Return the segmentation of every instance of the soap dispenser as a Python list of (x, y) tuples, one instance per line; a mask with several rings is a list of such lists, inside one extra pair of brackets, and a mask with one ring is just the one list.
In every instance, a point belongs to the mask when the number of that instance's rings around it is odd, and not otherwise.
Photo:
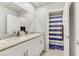
[(19, 31), (17, 31), (17, 37), (21, 36), (20, 35)]

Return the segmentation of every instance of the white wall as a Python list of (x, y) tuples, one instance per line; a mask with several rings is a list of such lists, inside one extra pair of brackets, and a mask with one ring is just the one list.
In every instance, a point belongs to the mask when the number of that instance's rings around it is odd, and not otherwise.
[[(25, 22), (26, 30), (30, 32), (35, 32), (35, 10), (34, 6), (30, 3), (26, 2), (27, 3), (20, 3), (22, 8), (24, 8), (26, 11), (26, 12), (23, 17), (25, 18)], [(21, 12), (20, 14), (22, 14)], [(23, 6), (24, 7), (22, 7), (22, 6)]]
[[(36, 32), (44, 32), (45, 34), (45, 38), (46, 40), (45, 41), (45, 45), (46, 45), (45, 48), (49, 48), (47, 47), (46, 46), (48, 46), (48, 40), (46, 37), (47, 37), (47, 25), (48, 27), (47, 22), (49, 18), (48, 17), (48, 11), (45, 7), (41, 8), (43, 7), (40, 7), (36, 9)], [(47, 43), (47, 44), (46, 44), (46, 43)]]
[(7, 21), (6, 16), (8, 14), (12, 14), (16, 16), (18, 16), (18, 13), (10, 9), (0, 5), (0, 32), (1, 36), (3, 34), (5, 34), (6, 30), (6, 19)]
[[(60, 9), (64, 7), (64, 3), (52, 3), (47, 5), (46, 5), (36, 8), (36, 22), (39, 22), (37, 23), (36, 24), (36, 32), (44, 32), (45, 34), (45, 46), (46, 44), (45, 48), (48, 49), (49, 44), (48, 46), (49, 41), (47, 40), (49, 40), (47, 34), (48, 36), (48, 31), (50, 30), (47, 29), (49, 25), (48, 24), (49, 16), (49, 12), (48, 14), (49, 10), (52, 10), (57, 9), (55, 10)], [(38, 27), (38, 23), (39, 25), (41, 27)]]
[(75, 6), (74, 10), (75, 8), (74, 12), (75, 10), (75, 16), (74, 14), (75, 18), (75, 34), (74, 32), (75, 36), (75, 55), (79, 56), (79, 2), (77, 2), (76, 1)]
[[(13, 32), (16, 32), (20, 30), (20, 25), (18, 17), (15, 16), (10, 14), (7, 14), (7, 34), (11, 35)], [(22, 21), (21, 20), (21, 22), (22, 22)]]

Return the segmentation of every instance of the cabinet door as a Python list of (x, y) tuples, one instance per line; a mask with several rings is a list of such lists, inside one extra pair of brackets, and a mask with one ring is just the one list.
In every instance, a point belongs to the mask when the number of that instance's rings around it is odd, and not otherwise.
[(38, 36), (40, 37), (37, 37), (29, 41), (28, 42), (28, 55), (31, 56), (36, 56), (40, 55), (40, 54), (42, 51), (44, 47), (44, 42), (43, 44), (44, 41), (42, 40), (44, 40), (42, 36)]
[(27, 49), (26, 45), (28, 44), (25, 43), (21, 43), (23, 44), (20, 44), (11, 48), (8, 49), (1, 52), (0, 51), (0, 55), (6, 56), (4, 55), (9, 56), (22, 56), (26, 55)]
[(37, 38), (33, 39), (29, 41), (28, 42), (28, 55), (31, 56), (36, 56), (37, 48), (38, 45), (39, 47), (38, 42), (36, 39)]
[(40, 49), (38, 51), (39, 56), (42, 52), (44, 48), (44, 36), (40, 36), (36, 39), (39, 39), (39, 47)]
[(39, 36), (41, 37), (38, 37), (40, 41), (40, 53), (43, 51), (44, 47), (44, 36)]

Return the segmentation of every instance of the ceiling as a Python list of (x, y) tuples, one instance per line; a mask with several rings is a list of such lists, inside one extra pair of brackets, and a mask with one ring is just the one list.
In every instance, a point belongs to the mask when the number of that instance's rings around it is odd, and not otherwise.
[(52, 3), (53, 2), (32, 2), (32, 4), (36, 7), (42, 6), (45, 5)]
[(63, 2), (32, 2), (32, 4), (36, 7), (44, 6), (45, 5), (52, 4), (57, 6), (58, 5), (63, 5), (65, 3)]
[(0, 5), (2, 5), (11, 9), (19, 12), (24, 11), (25, 11), (25, 10), (12, 2), (0, 2)]

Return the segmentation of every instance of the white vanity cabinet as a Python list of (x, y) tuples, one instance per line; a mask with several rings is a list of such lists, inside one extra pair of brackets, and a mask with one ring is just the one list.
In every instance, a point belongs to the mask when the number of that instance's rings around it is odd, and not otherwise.
[[(40, 35), (40, 36), (35, 37), (26, 41), (16, 45), (12, 47), (7, 49), (0, 52), (0, 56), (36, 56), (40, 55), (44, 48), (44, 36)], [(26, 37), (25, 36), (25, 38), (26, 38)], [(23, 40), (23, 39), (22, 38), (22, 40)]]

